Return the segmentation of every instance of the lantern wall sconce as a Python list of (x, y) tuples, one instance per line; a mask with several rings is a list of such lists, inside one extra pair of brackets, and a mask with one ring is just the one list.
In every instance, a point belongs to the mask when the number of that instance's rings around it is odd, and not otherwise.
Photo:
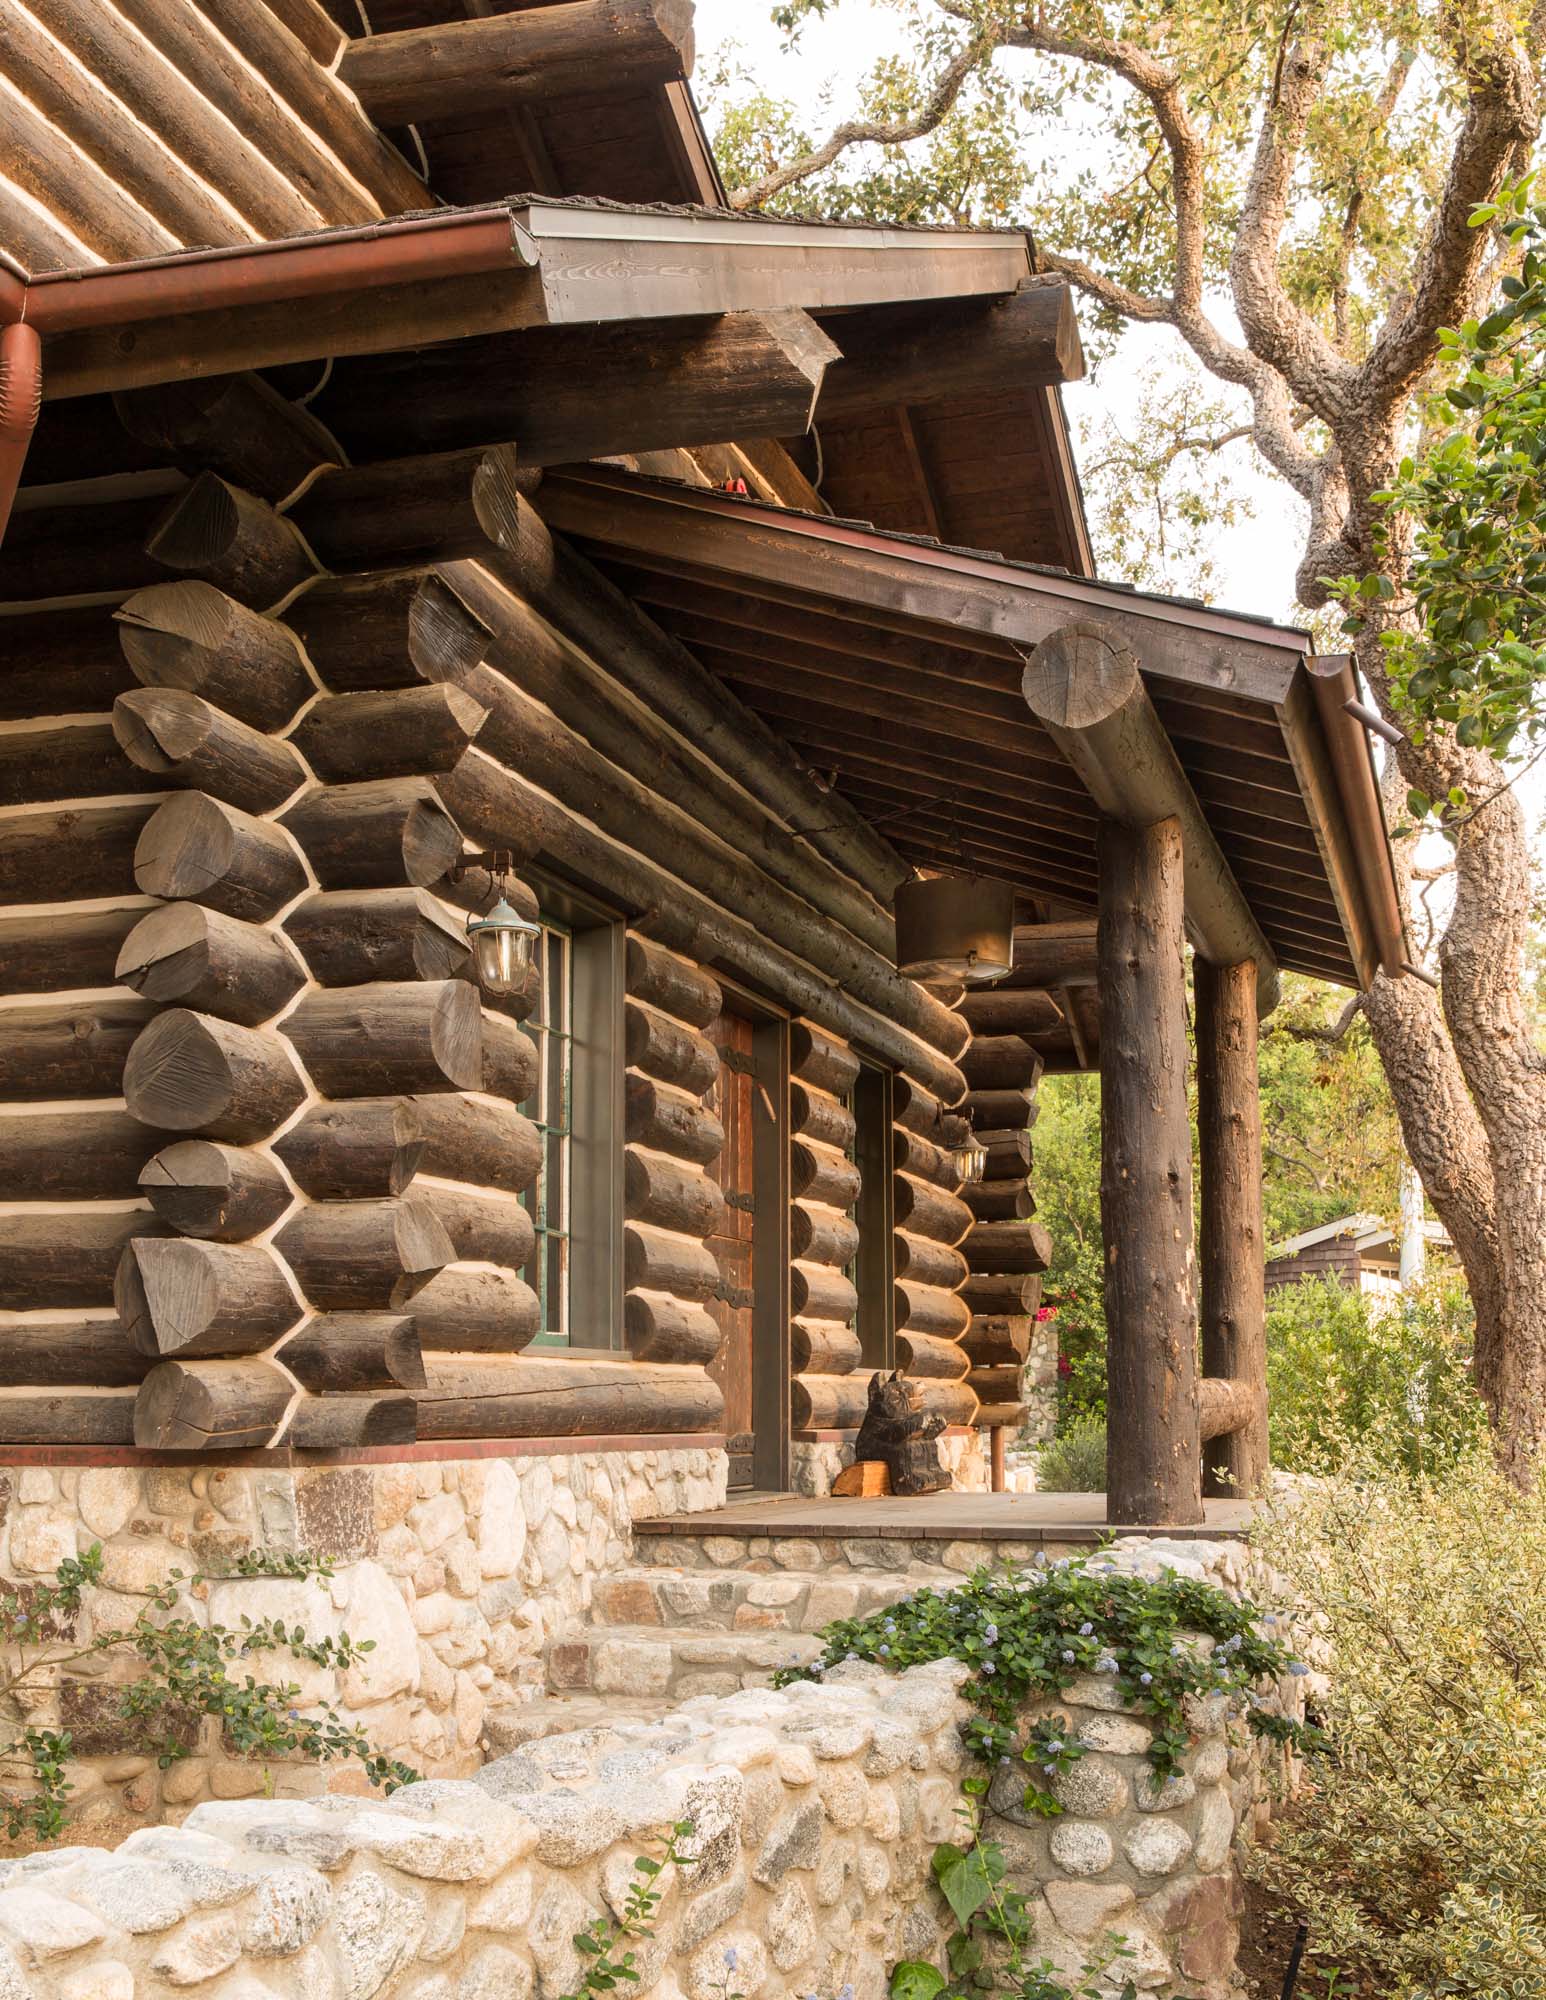
[(987, 1165), (987, 1149), (974, 1137), (970, 1137), (963, 1143), (951, 1149), (950, 1156), (957, 1178), (964, 1183), (976, 1183), (982, 1180)]
[(966, 874), (950, 874), (915, 878), (899, 884), (894, 895), (897, 967), (905, 976), (922, 981), (959, 981), (975, 985), (1002, 978), (1012, 971), (1015, 891), (1011, 885), (989, 878)]
[(482, 916), (469, 917), (466, 928), (479, 985), (489, 994), (504, 995), (519, 990), (532, 961), (532, 950), (541, 926), (520, 914), (507, 899), (507, 881), (512, 869), (512, 854), (507, 850), (490, 850), (461, 857), (450, 869), (451, 881), (460, 882), (471, 869), (484, 869), (494, 877), (495, 901)]

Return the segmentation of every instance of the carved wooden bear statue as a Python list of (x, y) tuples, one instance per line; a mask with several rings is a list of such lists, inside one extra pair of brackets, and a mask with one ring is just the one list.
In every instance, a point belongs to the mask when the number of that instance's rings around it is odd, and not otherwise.
[(888, 1376), (876, 1372), (869, 1384), (867, 1410), (855, 1444), (855, 1461), (880, 1460), (887, 1464), (893, 1494), (905, 1496), (921, 1495), (949, 1488), (951, 1478), (941, 1462), (937, 1439), (946, 1426), (939, 1416), (922, 1414), (920, 1391), (897, 1370)]

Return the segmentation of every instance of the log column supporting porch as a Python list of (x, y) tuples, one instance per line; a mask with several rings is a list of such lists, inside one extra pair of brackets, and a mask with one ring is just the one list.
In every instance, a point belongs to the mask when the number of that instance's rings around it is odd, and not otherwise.
[[(1114, 1524), (1196, 1524), (1204, 1519), (1203, 1493), (1249, 1498), (1259, 1487), (1267, 1465), (1263, 1252), (1257, 1043), (1258, 1017), (1277, 1002), (1277, 966), (1206, 820), (1127, 649), (1097, 627), (1076, 623), (1042, 641), (1025, 667), (1024, 696), (1101, 808), (1097, 969), (1101, 1000), (1102, 1206), (1108, 1351), (1108, 1519)], [(1189, 931), (1194, 944), (1202, 1188), (1201, 1375), (1187, 1093), (1184, 940)]]
[(1173, 816), (1138, 830), (1109, 819), (1100, 826), (1098, 955), (1102, 1004), (1101, 1200), (1108, 1352), (1107, 1517), (1114, 1524), (1199, 1524), (1204, 1518), (1200, 1483), (1201, 1447), (1196, 1367), (1196, 1304), (1190, 1132), (1187, 1100), (1182, 828)]
[(1268, 1452), (1265, 1383), (1265, 1296), (1256, 971), (1250, 962), (1220, 968), (1199, 957), (1193, 962), (1201, 1181), (1200, 1290), (1203, 1385), (1203, 1492), (1219, 1497), (1251, 1497), (1267, 1472)]

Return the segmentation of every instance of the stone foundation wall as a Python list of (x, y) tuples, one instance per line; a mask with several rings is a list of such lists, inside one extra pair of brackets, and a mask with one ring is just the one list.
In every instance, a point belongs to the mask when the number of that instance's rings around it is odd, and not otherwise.
[[(586, 1614), (596, 1577), (630, 1560), (633, 1519), (696, 1513), (723, 1503), (727, 1466), (723, 1451), (661, 1450), (443, 1459), (312, 1470), (231, 1466), (0, 1470), (0, 1578), (15, 1588), (50, 1576), (62, 1559), (101, 1544), (104, 1588), (90, 1594), (81, 1635), (129, 1623), (172, 1570), (220, 1572), (249, 1549), (306, 1552), (336, 1565), (331, 1581), (213, 1580), (179, 1604), (181, 1614), (234, 1627), (246, 1615), (303, 1624), (312, 1638), (343, 1631), (376, 1647), (345, 1675), (313, 1674), (307, 1699), (329, 1698), (365, 1725), (376, 1745), (433, 1778), (475, 1770), (492, 1711), (540, 1693), (547, 1641)], [(351, 1767), (264, 1766), (225, 1755), (213, 1722), (205, 1723), (193, 1756), (162, 1773), (141, 1753), (102, 1680), (75, 1677), (43, 1700), (32, 1719), (73, 1732), (74, 1815), (176, 1816), (200, 1799), (253, 1796), (271, 1782), (281, 1798), (356, 1786), (362, 1781)]]
[[(256, 1799), (202, 1803), (180, 1828), (143, 1828), (113, 1852), (73, 1849), (0, 1865), (0, 1992), (6, 2000), (132, 2000), (136, 1993), (205, 1986), (227, 2000), (555, 2000), (575, 1991), (580, 1969), (572, 1938), (597, 1915), (620, 1910), (636, 1856), (676, 1820), (693, 1823), (690, 1863), (667, 1873), (654, 1937), (639, 1947), (639, 2000), (764, 2000), (853, 1989), (855, 2000), (884, 2000), (890, 1968), (903, 1957), (937, 1958), (952, 1925), (929, 1872), (933, 1846), (958, 1830), (963, 1670), (948, 1661), (894, 1676), (854, 1662), (816, 1684), (690, 1700), (660, 1721), (618, 1721), (539, 1741), (484, 1768), (475, 1782), (425, 1781), (386, 1801)], [(1039, 1948), (1058, 1965), (1079, 1970), (1112, 1929), (1129, 1949), (1109, 1987), (1130, 1976), (1142, 1992), (1226, 2000), (1235, 1897), (1229, 1853), (1251, 1758), (1217, 1705), (1199, 1704), (1184, 1776), (1157, 1791), (1141, 1758), (1148, 1727), (1113, 1709), (1105, 1686), (1085, 1683), (1062, 1705), (1093, 1752), (1062, 1781), (1068, 1814), (1048, 1825), (1007, 1828), (1015, 1884), (1032, 1893)]]

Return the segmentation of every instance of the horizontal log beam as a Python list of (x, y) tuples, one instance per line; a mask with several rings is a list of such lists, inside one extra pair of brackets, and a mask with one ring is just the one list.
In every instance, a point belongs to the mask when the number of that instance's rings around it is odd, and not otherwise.
[(455, 342), (442, 348), (341, 360), (317, 408), (357, 463), (492, 444), (517, 446), (523, 466), (571, 463), (590, 458), (719, 441), (731, 433), (753, 437), (796, 437), (808, 431), (826, 367), (839, 350), (808, 314), (790, 309), (683, 320), (540, 328)]
[(427, 1389), (418, 1395), (420, 1439), (686, 1433), (717, 1430), (724, 1419), (722, 1393), (701, 1368), (629, 1361), (566, 1361), (544, 1357), (426, 1354)]
[(1077, 381), (1086, 372), (1070, 287), (1065, 282), (1030, 279), (1004, 299), (918, 307), (877, 307), (832, 318), (827, 328), (842, 352), (824, 382), (817, 413), (819, 423), (848, 422), (888, 406), (920, 404), (978, 393), (1001, 393), (1006, 381), (1021, 389)]
[(1039, 641), (1023, 672), (1025, 701), (1079, 774), (1103, 815), (1136, 832), (1173, 817), (1180, 826), (1186, 923), (1196, 949), (1213, 964), (1256, 966), (1259, 1014), (1264, 1017), (1278, 1004), (1279, 982), (1275, 958), (1215, 836), (1141, 679), (1138, 659), (1120, 636), (1093, 622), (1076, 621)]
[(522, 14), (498, 14), (355, 39), (346, 45), (337, 73), (379, 125), (395, 126), (593, 93), (601, 77), (609, 94), (646, 90), (692, 74), (692, 0), (573, 0)]
[(1249, 1430), (1259, 1422), (1265, 1401), (1265, 1390), (1251, 1382), (1204, 1376), (1197, 1380), (1201, 1440), (1204, 1444)]
[(189, 792), (167, 799), (145, 823), (133, 850), (134, 883), (143, 893), (171, 901), (189, 899), (242, 920), (265, 921), (306, 888), (307, 875), (295, 842), (284, 829), (203, 792)]
[(167, 1360), (154, 1367), (141, 1386), (134, 1406), (133, 1439), (142, 1449), (215, 1450), (261, 1448), (273, 1441), (294, 1394), (289, 1376), (265, 1360)]
[(264, 1154), (200, 1139), (175, 1142), (147, 1160), (137, 1180), (159, 1219), (182, 1234), (224, 1242), (243, 1241), (262, 1233), (286, 1212), (293, 1199), (290, 1187), (272, 1161)]

